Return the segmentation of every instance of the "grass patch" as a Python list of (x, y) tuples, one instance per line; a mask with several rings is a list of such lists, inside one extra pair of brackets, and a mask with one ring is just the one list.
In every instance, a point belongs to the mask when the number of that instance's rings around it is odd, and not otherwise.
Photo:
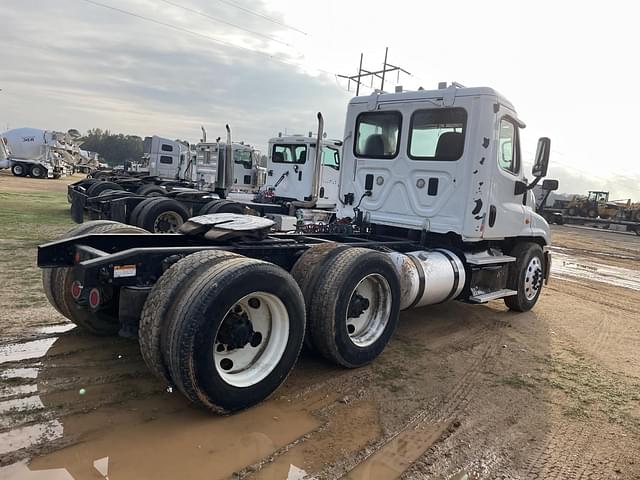
[(0, 226), (2, 240), (18, 240), (22, 242), (29, 242), (29, 246), (34, 246), (40, 241), (49, 239), (51, 231), (64, 231), (73, 225), (69, 212), (69, 205), (66, 199), (66, 194), (62, 192), (37, 192), (33, 193), (0, 193), (0, 202), (3, 206), (0, 212)]
[(520, 375), (516, 374), (513, 374), (507, 377), (503, 377), (498, 380), (499, 384), (509, 386), (513, 388), (520, 389), (535, 389), (536, 385), (533, 383), (528, 381)]

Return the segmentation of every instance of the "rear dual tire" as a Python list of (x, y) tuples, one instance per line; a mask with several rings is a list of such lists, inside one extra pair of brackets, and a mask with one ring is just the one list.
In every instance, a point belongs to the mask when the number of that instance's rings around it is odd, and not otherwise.
[(23, 177), (27, 176), (27, 172), (28, 172), (27, 168), (22, 164), (17, 163), (13, 165), (12, 164), (11, 171), (14, 176), (20, 177)]
[[(157, 283), (146, 302), (147, 319), (141, 325), (141, 346), (144, 358), (157, 375), (173, 384), (195, 404), (216, 412), (229, 412), (249, 407), (265, 399), (282, 384), (295, 364), (304, 338), (305, 322), (304, 300), (297, 285), (288, 272), (273, 264), (232, 254), (208, 258), (202, 251), (199, 258), (189, 256), (175, 264), (167, 273), (173, 275), (163, 284)], [(167, 294), (172, 299), (165, 302), (160, 299)]]
[(185, 207), (175, 199), (159, 197), (152, 197), (144, 200), (137, 205), (132, 212), (130, 218), (130, 223), (153, 233), (177, 233), (182, 225), (189, 217), (189, 213)]
[(397, 325), (400, 307), (400, 288), (398, 276), (390, 259), (382, 253), (364, 248), (347, 248), (336, 245), (332, 246), (313, 247), (300, 258), (291, 271), (301, 287), (307, 309), (308, 336), (305, 342), (329, 361), (348, 368), (355, 368), (368, 364), (380, 355), (389, 341)]

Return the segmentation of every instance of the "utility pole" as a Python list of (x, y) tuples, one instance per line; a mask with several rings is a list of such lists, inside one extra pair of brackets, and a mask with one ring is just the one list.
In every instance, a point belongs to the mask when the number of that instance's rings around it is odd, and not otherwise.
[(383, 67), (381, 70), (371, 71), (362, 68), (363, 60), (363, 53), (361, 53), (359, 66), (357, 75), (338, 75), (338, 77), (348, 79), (348, 88), (350, 91), (350, 84), (352, 80), (356, 85), (356, 96), (358, 96), (360, 85), (363, 85), (362, 79), (369, 77), (371, 86), (373, 89), (373, 79), (381, 79), (380, 91), (384, 91), (384, 86), (387, 73), (397, 72), (398, 80), (401, 72), (410, 75), (410, 72), (398, 66), (388, 63), (388, 47), (385, 47), (385, 53)]

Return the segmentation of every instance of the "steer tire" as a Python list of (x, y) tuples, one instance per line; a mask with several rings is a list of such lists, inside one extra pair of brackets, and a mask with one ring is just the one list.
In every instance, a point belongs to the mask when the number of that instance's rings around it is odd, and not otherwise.
[(143, 185), (138, 188), (135, 193), (138, 195), (152, 197), (156, 197), (161, 196), (167, 193), (166, 188), (153, 184), (148, 185)]
[(116, 183), (108, 181), (99, 181), (92, 184), (87, 188), (86, 193), (89, 198), (96, 197), (100, 195), (100, 193), (106, 190), (125, 190), (122, 186)]
[[(71, 295), (71, 286), (74, 280), (73, 269), (65, 266), (51, 269), (45, 269), (43, 273), (43, 284), (45, 292), (51, 303), (61, 314), (83, 329), (96, 335), (116, 335), (119, 329), (117, 293), (115, 293), (111, 302), (104, 309), (93, 311), (87, 307), (77, 304)], [(92, 233), (112, 233), (147, 234), (144, 230), (117, 222), (103, 221), (98, 220), (80, 225), (69, 232), (63, 238)]]
[[(510, 256), (516, 257), (516, 262), (510, 263), (507, 280), (507, 288), (519, 292), (515, 295), (509, 296), (504, 298), (505, 305), (511, 310), (521, 312), (529, 311), (537, 302), (541, 293), (543, 280), (547, 274), (544, 271), (544, 256), (542, 248), (538, 244), (530, 242), (523, 242), (516, 245), (509, 253)], [(525, 280), (528, 268), (531, 262), (534, 257), (537, 257), (542, 269), (539, 280), (539, 287), (534, 297), (528, 299), (526, 293)]]
[(28, 171), (24, 164), (18, 163), (14, 163), (11, 168), (11, 171), (14, 176), (20, 177), (24, 177), (26, 176)]
[[(189, 217), (188, 211), (176, 200), (168, 198), (162, 198), (154, 197), (152, 202), (146, 204), (136, 219), (136, 225), (153, 233), (177, 233), (180, 227)], [(163, 217), (169, 217), (168, 220), (163, 220)]]
[[(310, 300), (320, 277), (326, 274), (326, 270), (327, 260), (342, 250), (349, 247), (332, 242), (312, 246), (301, 255), (294, 265), (290, 272), (296, 282), (300, 288), (304, 298), (306, 311), (308, 316), (310, 309)], [(312, 335), (312, 325), (307, 320), (307, 325), (304, 342), (304, 350), (310, 353), (315, 351), (313, 346)]]
[[(249, 407), (267, 398), (282, 384), (295, 365), (303, 342), (305, 326), (304, 301), (300, 290), (290, 274), (278, 266), (263, 261), (242, 257), (231, 259), (212, 266), (192, 278), (166, 321), (166, 342), (163, 348), (163, 356), (169, 367), (171, 377), (180, 391), (195, 404), (216, 412), (225, 413)], [(257, 357), (248, 359), (254, 363), (247, 367), (240, 365), (239, 371), (233, 371), (234, 361), (226, 369), (221, 360), (218, 364), (219, 355), (228, 355), (238, 361), (233, 355), (253, 352), (242, 348), (225, 349), (221, 342), (216, 349), (216, 341), (220, 341), (219, 329), (234, 307), (241, 302), (247, 302), (255, 309), (269, 307), (268, 321), (270, 325), (262, 339), (263, 345)], [(255, 302), (257, 296), (271, 296), (280, 307), (280, 313), (271, 309), (266, 300)]]
[[(319, 274), (308, 301), (308, 322), (314, 347), (326, 359), (347, 368), (356, 368), (370, 363), (382, 352), (390, 339), (397, 325), (400, 307), (400, 288), (399, 279), (393, 264), (385, 254), (364, 248), (348, 248), (338, 252), (323, 262), (323, 272)], [(381, 322), (366, 321), (365, 326), (361, 332), (348, 330), (354, 327), (354, 320), (349, 321), (353, 316), (348, 315), (352, 296), (365, 278), (370, 278), (375, 284), (377, 294), (366, 297), (371, 303), (356, 319), (376, 311), (376, 297), (379, 301)], [(366, 337), (373, 335), (371, 323), (378, 332), (373, 339)]]
[(182, 290), (189, 285), (188, 281), (190, 277), (196, 276), (204, 270), (219, 262), (238, 257), (238, 255), (224, 250), (206, 250), (189, 255), (175, 263), (166, 271), (162, 275), (154, 285), (145, 302), (141, 315), (138, 334), (141, 353), (145, 362), (154, 375), (168, 384), (173, 386), (173, 381), (166, 363), (162, 355), (162, 331), (167, 318), (168, 314), (181, 297)]

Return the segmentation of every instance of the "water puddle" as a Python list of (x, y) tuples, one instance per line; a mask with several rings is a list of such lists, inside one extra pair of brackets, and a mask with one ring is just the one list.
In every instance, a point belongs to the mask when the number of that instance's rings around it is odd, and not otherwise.
[(31, 359), (35, 359), (44, 356), (58, 338), (56, 337), (51, 337), (24, 342), (0, 346), (0, 364), (11, 362), (16, 362)]
[[(64, 429), (62, 424), (57, 419), (45, 422), (26, 426), (0, 433), (0, 456), (25, 448), (30, 447), (52, 441), (62, 437)], [(20, 477), (6, 476), (5, 468), (0, 468), (0, 479), (5, 478), (24, 478)]]
[[(318, 429), (323, 423), (310, 412), (336, 401), (335, 395), (310, 393), (294, 401), (290, 399), (271, 400), (231, 416), (217, 416), (195, 408), (177, 393), (169, 393), (149, 374), (140, 357), (137, 344), (123, 339), (100, 339), (73, 331), (63, 333), (59, 336), (0, 346), (0, 464), (15, 462), (0, 469), (0, 480), (41, 478), (68, 479), (101, 478), (152, 478), (156, 479), (195, 478), (227, 478), (248, 465), (256, 464), (283, 448)], [(291, 479), (306, 473), (289, 466), (284, 478), (291, 472)], [(364, 410), (368, 413), (353, 417), (369, 421), (373, 410)], [(27, 454), (35, 457), (29, 461), (23, 460)]]
[(551, 276), (558, 278), (570, 278), (602, 282), (619, 287), (627, 288), (640, 291), (640, 271), (593, 262), (585, 259), (572, 256), (558, 251), (553, 251), (552, 261)]
[(54, 334), (58, 335), (69, 331), (75, 328), (75, 325), (70, 322), (69, 323), (65, 323), (53, 325), (48, 325), (37, 328), (37, 333), (42, 334)]
[(39, 370), (38, 368), (8, 368), (1, 372), (0, 373), (0, 379), (34, 379), (37, 377)]
[(341, 404), (332, 410), (326, 428), (314, 433), (306, 440), (290, 448), (287, 452), (280, 455), (271, 463), (248, 478), (263, 480), (296, 480), (304, 478), (312, 478), (312, 474), (335, 462), (337, 458), (348, 458), (379, 438), (381, 434), (378, 417), (377, 407), (373, 402), (365, 401), (356, 401), (346, 404)]
[(351, 480), (390, 480), (398, 478), (407, 468), (419, 458), (444, 434), (448, 427), (447, 423), (426, 423), (422, 422), (400, 432), (395, 437), (349, 472), (343, 478)]

